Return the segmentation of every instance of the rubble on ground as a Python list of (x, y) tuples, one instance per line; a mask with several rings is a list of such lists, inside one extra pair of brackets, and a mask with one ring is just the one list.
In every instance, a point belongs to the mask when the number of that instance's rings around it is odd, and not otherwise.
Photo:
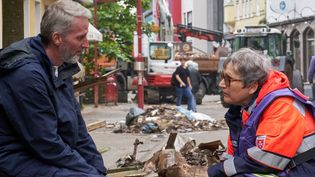
[(224, 120), (218, 121), (214, 119), (207, 115), (200, 113), (195, 113), (181, 107), (177, 107), (168, 105), (158, 105), (156, 106), (150, 106), (143, 110), (139, 108), (131, 108), (129, 113), (127, 114), (125, 122), (115, 123), (117, 124), (113, 125), (115, 133), (159, 133), (164, 132), (169, 133), (174, 131), (184, 133), (182, 132), (203, 131), (207, 131), (228, 128)]
[[(202, 143), (197, 146), (194, 140), (181, 136), (176, 133), (170, 133), (167, 143), (164, 148), (154, 153), (152, 157), (143, 164), (142, 168), (143, 176), (148, 176), (171, 177), (202, 177), (207, 176), (207, 171), (208, 167), (212, 166), (220, 162), (220, 157), (225, 150), (226, 150), (222, 143), (219, 140), (207, 143)], [(134, 164), (134, 163), (127, 162), (124, 167)], [(138, 168), (140, 163), (134, 159), (134, 162), (137, 162)]]

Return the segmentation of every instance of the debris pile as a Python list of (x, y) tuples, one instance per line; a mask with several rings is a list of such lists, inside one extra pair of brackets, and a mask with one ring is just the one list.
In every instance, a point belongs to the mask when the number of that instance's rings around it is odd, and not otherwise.
[(178, 152), (176, 149), (174, 143), (174, 135), (177, 139), (177, 133), (171, 133), (167, 144), (165, 149), (159, 151), (154, 154), (153, 157), (146, 162), (143, 169), (147, 174), (153, 173), (157, 173), (159, 177), (195, 177), (199, 177), (207, 176), (207, 171), (208, 167), (212, 166), (220, 161), (220, 156), (225, 150), (225, 148), (221, 142), (222, 141), (216, 141), (208, 143), (203, 143), (198, 146), (195, 145), (195, 141), (188, 141), (184, 144)]
[(125, 125), (117, 124), (114, 131), (116, 133), (158, 133), (165, 132), (169, 133), (174, 131), (184, 133), (182, 132), (203, 131), (215, 130), (227, 127), (225, 121), (218, 121), (204, 114), (200, 113), (195, 113), (187, 110), (181, 107), (177, 107), (168, 105), (159, 105), (157, 106), (152, 106), (148, 107), (145, 111), (139, 108), (131, 108), (129, 112), (126, 117)]
[(141, 162), (136, 159), (137, 146), (143, 143), (137, 139), (136, 139), (134, 143), (134, 151), (132, 155), (127, 156), (127, 158), (120, 158), (116, 163), (118, 168), (131, 168), (135, 167), (140, 170), (130, 176), (153, 177), (151, 176), (158, 177), (202, 177), (207, 176), (207, 168), (216, 164), (220, 161), (221, 156), (226, 150), (224, 146), (220, 140), (215, 141), (207, 143), (202, 143), (197, 146), (195, 141), (189, 137), (184, 137), (179, 134), (175, 133), (170, 133), (167, 142), (163, 148), (154, 153), (152, 157), (148, 160), (144, 162)]
[(140, 139), (136, 139), (133, 145), (134, 145), (134, 150), (132, 155), (127, 155), (126, 157), (118, 159), (116, 162), (117, 167), (121, 168), (122, 167), (136, 166), (137, 167), (143, 167), (143, 163), (137, 160), (136, 159), (137, 149), (139, 145), (143, 144), (144, 143), (138, 140)]

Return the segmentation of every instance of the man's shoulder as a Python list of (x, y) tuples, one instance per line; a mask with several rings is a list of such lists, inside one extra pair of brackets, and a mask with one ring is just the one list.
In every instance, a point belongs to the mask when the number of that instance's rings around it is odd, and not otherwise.
[(19, 67), (17, 67), (14, 71), (10, 71), (10, 74), (9, 74), (3, 77), (6, 78), (7, 78), (13, 81), (13, 80), (18, 81), (18, 83), (26, 81), (28, 82), (32, 82), (32, 81), (42, 77), (47, 74), (46, 73), (44, 69), (39, 62), (29, 62), (24, 64)]

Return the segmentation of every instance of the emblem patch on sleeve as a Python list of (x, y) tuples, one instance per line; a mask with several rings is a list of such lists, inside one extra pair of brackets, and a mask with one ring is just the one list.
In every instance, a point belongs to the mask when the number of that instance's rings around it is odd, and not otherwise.
[(263, 149), (263, 148), (265, 144), (266, 136), (257, 136), (256, 139), (256, 145), (259, 149)]

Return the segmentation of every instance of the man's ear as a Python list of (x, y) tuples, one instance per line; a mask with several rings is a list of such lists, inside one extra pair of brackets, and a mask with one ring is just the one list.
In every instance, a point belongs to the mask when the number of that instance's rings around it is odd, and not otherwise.
[(54, 32), (51, 37), (52, 38), (52, 42), (54, 45), (59, 46), (62, 44), (62, 37), (60, 33), (58, 32)]
[(253, 94), (257, 91), (258, 87), (258, 82), (253, 82), (255, 83), (251, 83), (248, 87), (249, 87), (249, 92), (248, 90), (249, 94)]

